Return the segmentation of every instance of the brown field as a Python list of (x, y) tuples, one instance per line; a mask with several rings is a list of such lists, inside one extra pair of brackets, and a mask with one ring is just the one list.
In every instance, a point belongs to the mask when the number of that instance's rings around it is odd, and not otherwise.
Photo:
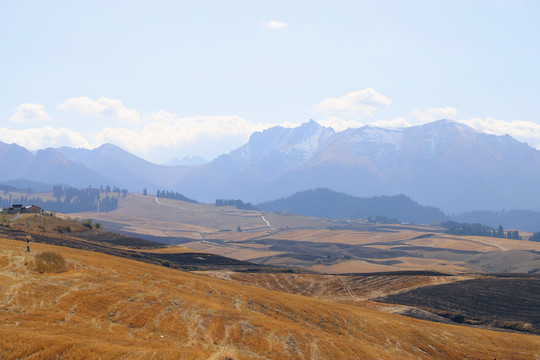
[(310, 229), (291, 229), (293, 230), (282, 231), (278, 233), (267, 235), (273, 239), (299, 241), (327, 243), (337, 243), (353, 245), (363, 245), (375, 243), (382, 241), (387, 242), (391, 242), (407, 240), (424, 233), (416, 231), (411, 231), (407, 230), (400, 232), (380, 232), (366, 231), (344, 230)]
[[(0, 325), (0, 357), (4, 359), (30, 358), (35, 359), (65, 358), (112, 359), (122, 358), (139, 359), (155, 358), (162, 359), (381, 359), (537, 359), (540, 352), (540, 337), (427, 322), (382, 312), (363, 306), (335, 301), (330, 298), (326, 300), (237, 283), (87, 251), (44, 244), (32, 244), (32, 255), (24, 255), (25, 242), (0, 239), (0, 307), (4, 321)], [(31, 271), (27, 265), (35, 253), (51, 251), (61, 254), (70, 266), (68, 271), (56, 274), (41, 274)], [(416, 285), (406, 282), (389, 286), (387, 292)], [(280, 279), (266, 279), (279, 287)]]
[(267, 257), (271, 257), (283, 254), (282, 252), (266, 250), (267, 247), (261, 248), (261, 246), (257, 247), (250, 247), (249, 245), (243, 246), (239, 245), (221, 246), (213, 245), (207, 242), (193, 242), (191, 243), (185, 243), (184, 246), (189, 249), (197, 251), (205, 252), (233, 258), (238, 260), (249, 261), (253, 261), (260, 258)]
[(438, 260), (432, 259), (404, 258), (398, 257), (392, 260), (400, 262), (392, 265), (385, 265), (384, 261), (370, 261), (370, 262), (358, 260), (350, 261), (344, 260), (332, 265), (314, 265), (307, 268), (307, 269), (321, 273), (336, 274), (359, 273), (379, 272), (398, 271), (417, 271), (421, 270), (434, 271), (439, 271), (449, 273), (466, 273), (468, 269), (463, 266), (462, 262), (454, 261), (448, 261), (442, 262)]
[(433, 270), (458, 273), (521, 272), (540, 272), (540, 243), (523, 240), (513, 240), (484, 237), (447, 235), (435, 227), (423, 226), (370, 224), (362, 220), (350, 221), (341, 221), (255, 211), (243, 211), (228, 207), (217, 207), (205, 204), (193, 204), (174, 200), (131, 194), (125, 199), (120, 199), (119, 209), (109, 213), (93, 213), (71, 214), (72, 217), (97, 219), (108, 229), (169, 244), (181, 244), (190, 249), (253, 262), (259, 264), (291, 267), (332, 274), (338, 273), (412, 270)]
[(477, 278), (475, 275), (454, 276), (412, 275), (383, 275), (379, 274), (351, 275), (336, 276), (332, 275), (305, 274), (259, 273), (240, 273), (229, 271), (207, 271), (199, 273), (247, 285), (254, 285), (264, 288), (294, 294), (308, 296), (335, 302), (354, 304), (361, 304), (365, 306), (379, 306), (368, 301), (380, 297), (397, 294), (421, 287), (443, 284)]

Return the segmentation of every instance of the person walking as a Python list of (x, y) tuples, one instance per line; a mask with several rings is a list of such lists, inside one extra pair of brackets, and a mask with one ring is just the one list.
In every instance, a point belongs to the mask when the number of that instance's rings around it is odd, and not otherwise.
[(26, 253), (30, 253), (29, 241), (31, 240), (27, 239), (26, 244), (27, 242), (27, 248), (25, 252)]

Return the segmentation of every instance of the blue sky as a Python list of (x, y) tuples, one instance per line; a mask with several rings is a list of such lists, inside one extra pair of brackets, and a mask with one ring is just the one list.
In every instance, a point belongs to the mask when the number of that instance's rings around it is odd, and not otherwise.
[(540, 149), (540, 119), (538, 110), (540, 95), (540, 1), (272, 1), (0, 1), (0, 141), (20, 144), (32, 150), (65, 145), (92, 148), (109, 141), (149, 160), (163, 163), (173, 157), (200, 156), (210, 159), (244, 144), (252, 133), (275, 125), (294, 126), (312, 119), (338, 130), (370, 124), (382, 126), (409, 126), (443, 118), (461, 121), (481, 130), (497, 134), (507, 133)]

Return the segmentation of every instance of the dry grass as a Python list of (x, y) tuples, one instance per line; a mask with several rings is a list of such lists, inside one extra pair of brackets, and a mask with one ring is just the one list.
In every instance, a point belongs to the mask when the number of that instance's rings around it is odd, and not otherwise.
[(0, 359), (30, 358), (35, 359), (65, 358), (112, 359), (122, 358), (137, 359), (225, 359), (357, 359), (533, 359), (540, 351), (540, 337), (496, 332), (427, 322), (381, 312), (369, 308), (281, 292), (183, 272), (106, 255), (36, 243), (32, 250), (61, 252), (73, 266), (67, 272), (43, 276), (32, 272), (24, 266), (24, 242), (0, 239), (0, 258), (6, 257), (10, 259), (8, 264), (0, 268), (0, 306), (3, 320), (0, 324)]
[(468, 272), (467, 265), (459, 261), (454, 261), (424, 258), (402, 257), (398, 257), (391, 259), (400, 262), (392, 265), (385, 265), (383, 260), (364, 261), (362, 260), (346, 260), (327, 265), (319, 264), (308, 267), (308, 270), (329, 274), (365, 273), (375, 272), (398, 271), (422, 271), (426, 270), (431, 271), (437, 271), (451, 273), (461, 273)]
[(254, 285), (268, 289), (294, 294), (307, 296), (341, 303), (358, 304), (373, 306), (375, 304), (368, 304), (368, 300), (384, 296), (408, 291), (419, 287), (442, 284), (470, 279), (476, 277), (471, 275), (459, 276), (432, 276), (418, 275), (414, 276), (400, 275), (379, 275), (375, 274), (367, 276), (345, 276), (302, 274), (265, 273), (239, 273), (228, 271), (207, 271), (201, 273), (211, 276), (247, 285)]
[(23, 230), (28, 232), (47, 233), (72, 233), (89, 231), (90, 230), (75, 219), (66, 216), (60, 217), (41, 214), (24, 214), (20, 219), (11, 222), (11, 228), (17, 230)]
[(294, 229), (287, 231), (283, 231), (276, 234), (272, 234), (267, 237), (274, 239), (298, 241), (318, 242), (325, 243), (339, 243), (351, 245), (362, 245), (374, 243), (380, 241), (389, 242), (400, 241), (412, 238), (425, 233), (407, 230), (400, 232), (396, 232), (392, 233), (386, 232), (360, 231), (348, 230), (330, 230), (320, 229), (298, 230)]
[(68, 271), (68, 265), (62, 255), (56, 252), (50, 251), (45, 251), (35, 256), (33, 260), (29, 265), (32, 270), (39, 273), (60, 273)]
[(197, 251), (209, 253), (232, 258), (243, 261), (249, 261), (260, 258), (274, 256), (282, 254), (284, 252), (274, 251), (257, 248), (246, 248), (246, 246), (238, 246), (234, 244), (230, 246), (219, 246), (201, 242), (201, 241), (183, 244), (187, 248)]

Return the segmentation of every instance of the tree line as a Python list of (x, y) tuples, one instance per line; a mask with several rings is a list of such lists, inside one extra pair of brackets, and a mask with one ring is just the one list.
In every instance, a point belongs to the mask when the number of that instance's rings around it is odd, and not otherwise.
[(238, 209), (249, 210), (258, 210), (255, 206), (250, 203), (244, 203), (243, 201), (239, 200), (238, 200), (217, 199), (216, 198), (215, 205), (217, 207), (230, 206), (234, 207)]
[(156, 196), (159, 198), (165, 198), (183, 201), (193, 203), (198, 203), (198, 202), (192, 199), (188, 198), (182, 194), (177, 192), (161, 190), (157, 190), (157, 192)]
[(507, 230), (506, 232), (501, 224), (497, 229), (481, 224), (477, 223), (469, 224), (471, 223), (461, 223), (453, 221), (449, 221), (441, 223), (441, 227), (446, 229), (445, 233), (456, 235), (460, 235), (483, 236), (499, 238), (516, 239), (520, 241), (521, 237), (518, 230)]
[(0, 198), (0, 207), (4, 208), (8, 208), (15, 204), (30, 205), (35, 205), (40, 207), (45, 210), (66, 213), (94, 211), (99, 212), (109, 212), (118, 208), (118, 197), (122, 194), (124, 198), (127, 194), (127, 190), (122, 190), (118, 188), (114, 188), (111, 190), (109, 186), (99, 189), (91, 188), (79, 189), (71, 187), (53, 186), (53, 199), (44, 200), (43, 197), (23, 195), (16, 197), (11, 194), (5, 198)]

